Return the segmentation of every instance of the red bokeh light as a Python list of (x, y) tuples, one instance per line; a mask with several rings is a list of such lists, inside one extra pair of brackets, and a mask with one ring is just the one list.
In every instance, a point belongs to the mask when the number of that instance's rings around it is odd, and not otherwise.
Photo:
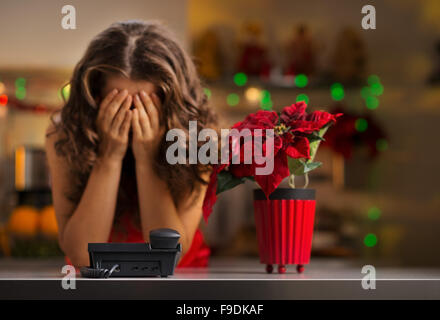
[(3, 106), (7, 104), (8, 100), (8, 96), (6, 94), (2, 94), (1, 96), (0, 94), (0, 105)]

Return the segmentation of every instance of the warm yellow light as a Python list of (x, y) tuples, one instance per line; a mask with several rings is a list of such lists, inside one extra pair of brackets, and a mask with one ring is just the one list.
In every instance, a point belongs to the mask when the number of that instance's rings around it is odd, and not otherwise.
[(25, 168), (26, 156), (26, 152), (24, 147), (18, 147), (15, 151), (15, 184), (16, 190), (23, 190), (25, 187)]
[(2, 94), (4, 92), (5, 88), (5, 86), (3, 82), (0, 82), (0, 94)]
[(253, 87), (249, 87), (245, 92), (245, 96), (248, 101), (252, 103), (256, 103), (260, 101), (261, 99), (261, 90), (257, 88)]

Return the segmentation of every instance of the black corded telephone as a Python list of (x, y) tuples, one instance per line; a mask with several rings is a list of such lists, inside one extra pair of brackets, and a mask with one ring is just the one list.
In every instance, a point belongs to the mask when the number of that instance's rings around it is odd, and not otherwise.
[(182, 249), (179, 241), (180, 235), (176, 230), (165, 228), (150, 231), (150, 243), (89, 243), (88, 248), (90, 260), (90, 267), (84, 267), (80, 269), (81, 276), (91, 278), (126, 277), (138, 277), (157, 276), (166, 277), (173, 274), (177, 261)]

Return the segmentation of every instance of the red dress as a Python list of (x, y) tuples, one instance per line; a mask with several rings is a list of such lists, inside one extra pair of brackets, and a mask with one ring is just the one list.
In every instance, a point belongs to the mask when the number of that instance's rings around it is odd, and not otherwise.
[[(189, 267), (207, 267), (209, 261), (210, 249), (206, 244), (202, 233), (198, 228), (196, 231), (190, 247), (186, 254), (181, 258), (176, 268)], [(134, 225), (129, 214), (125, 214), (120, 220), (121, 226), (126, 232), (118, 232), (113, 227), (108, 242), (140, 243), (145, 242), (143, 238), (142, 231)], [(69, 259), (66, 255), (66, 263), (71, 264)]]

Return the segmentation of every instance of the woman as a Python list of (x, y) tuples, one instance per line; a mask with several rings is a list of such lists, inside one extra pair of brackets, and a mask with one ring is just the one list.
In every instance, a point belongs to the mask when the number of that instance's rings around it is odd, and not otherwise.
[(164, 27), (158, 24), (138, 21), (128, 21), (113, 24), (92, 40), (84, 55), (75, 68), (70, 83), (70, 96), (59, 113), (55, 114), (47, 131), (46, 148), (52, 183), (53, 200), (59, 228), (59, 244), (71, 263), (77, 267), (89, 265), (87, 245), (94, 242), (149, 242), (149, 230), (164, 227), (175, 229), (181, 234), (182, 254), (177, 266), (207, 266), (209, 251), (198, 228), (202, 214), (202, 206), (210, 171), (209, 166), (183, 164), (169, 165), (165, 156), (169, 143), (165, 138), (165, 133), (172, 128), (180, 128), (187, 131), (189, 120), (197, 120), (199, 129), (215, 126), (215, 117), (207, 107), (207, 100), (192, 61)]

